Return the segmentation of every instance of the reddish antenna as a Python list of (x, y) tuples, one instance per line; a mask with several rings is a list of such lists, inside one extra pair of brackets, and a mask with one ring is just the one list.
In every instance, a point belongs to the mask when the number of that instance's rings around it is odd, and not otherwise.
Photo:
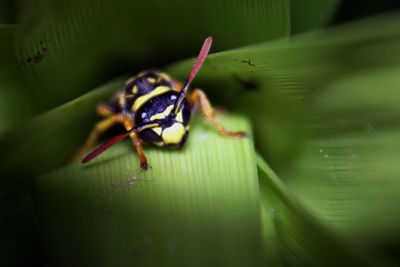
[(100, 145), (87, 155), (85, 157), (82, 161), (82, 163), (86, 163), (96, 157), (110, 147), (126, 138), (130, 133), (135, 132), (133, 131), (139, 132), (146, 129), (154, 127), (158, 127), (160, 125), (157, 123), (149, 123), (151, 124), (146, 124), (136, 127), (133, 128), (124, 133), (118, 135), (112, 138), (106, 142)]
[(130, 131), (127, 132), (122, 134), (120, 134), (118, 135), (109, 140), (96, 148), (91, 152), (87, 155), (85, 157), (82, 161), (82, 163), (86, 163), (96, 157), (110, 147), (119, 142), (125, 138), (129, 135)]
[[(210, 35), (204, 42), (198, 57), (191, 70), (186, 81), (182, 90), (175, 104), (174, 114), (176, 115), (185, 96), (189, 86), (201, 67), (203, 63), (209, 52), (212, 42), (212, 38)], [(149, 127), (149, 126), (156, 127), (151, 125), (143, 125), (132, 129), (124, 133), (118, 135), (107, 141), (96, 148), (91, 152), (87, 155), (86, 155), (82, 161), (82, 163), (86, 163), (96, 157), (110, 147), (126, 138), (132, 131), (139, 131)]]
[(204, 42), (198, 57), (191, 70), (186, 80), (183, 88), (175, 104), (174, 112), (175, 116), (177, 114), (183, 100), (185, 96), (189, 86), (201, 67), (207, 56), (211, 47), (212, 42), (213, 40), (211, 36), (209, 36)]

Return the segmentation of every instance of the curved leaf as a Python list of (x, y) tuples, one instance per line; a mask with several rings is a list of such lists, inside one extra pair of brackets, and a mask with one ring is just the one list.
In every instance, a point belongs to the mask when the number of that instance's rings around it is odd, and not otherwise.
[(313, 30), (320, 28), (325, 27), (330, 23), (334, 16), (340, 3), (343, 1), (339, 0), (328, 0), (323, 1), (315, 0), (290, 0), (291, 26), (291, 33), (295, 34), (308, 31)]
[(18, 28), (16, 25), (0, 25), (0, 94), (0, 136), (7, 130), (12, 127), (15, 126), (18, 121), (32, 116), (38, 109), (35, 105), (35, 101), (30, 90), (30, 87), (24, 78), (17, 60), (14, 48), (15, 43), (14, 41)]
[(14, 1), (10, 0), (4, 0), (0, 2), (0, 24), (6, 24), (15, 23), (16, 15), (16, 4)]
[[(226, 104), (231, 103), (251, 116), (254, 122), (256, 143), (262, 155), (266, 157), (279, 172), (287, 168), (286, 162), (294, 155), (302, 137), (310, 130), (305, 126), (310, 124), (309, 115), (315, 111), (312, 104), (327, 87), (339, 80), (369, 71), (379, 70), (383, 68), (395, 67), (400, 64), (400, 21), (397, 16), (375, 18), (327, 30), (294, 37), (290, 40), (280, 40), (209, 55), (194, 84), (202, 84), (212, 97)], [(190, 60), (169, 66), (168, 71), (174, 75), (181, 78), (186, 76), (187, 70), (194, 61)]]
[[(220, 136), (210, 124), (203, 125), (198, 117), (191, 125), (191, 132), (184, 149), (178, 151), (153, 148), (149, 145), (144, 148), (152, 168), (144, 173), (139, 171), (139, 160), (131, 143), (127, 140), (113, 147), (89, 164), (85, 165), (77, 163), (49, 173), (35, 181), (34, 195), (40, 226), (48, 250), (57, 265), (68, 266), (131, 266), (135, 264), (143, 266), (200, 266), (217, 265), (242, 266), (247, 265), (258, 266), (262, 263), (261, 234), (256, 166), (252, 140), (244, 138), (237, 139)], [(245, 119), (234, 116), (224, 116), (220, 118), (229, 130), (237, 127), (244, 130), (249, 130), (249, 124)]]
[[(9, 188), (4, 181), (14, 179), (12, 175), (1, 172), (0, 184), (0, 250), (0, 266), (15, 266), (38, 265), (43, 263), (41, 247), (37, 244), (39, 241), (39, 237), (36, 231), (35, 224), (33, 219), (32, 204), (29, 192), (25, 188), (21, 191), (21, 186), (17, 185), (17, 193), (15, 187)], [(7, 131), (14, 127), (23, 119), (30, 117), (38, 110), (32, 105), (34, 101), (31, 96), (28, 84), (24, 79), (19, 67), (14, 49), (14, 41), (15, 33), (19, 28), (14, 25), (0, 25), (0, 131), (0, 138), (6, 135)], [(0, 17), (2, 15), (4, 4), (0, 4)], [(8, 157), (2, 158), (2, 164), (8, 161)], [(4, 145), (0, 151), (4, 153)]]
[(392, 264), (385, 258), (380, 255), (367, 250), (362, 246), (356, 246), (350, 241), (345, 238), (331, 232), (319, 223), (302, 207), (300, 202), (290, 194), (287, 188), (280, 179), (260, 157), (257, 158), (262, 204), (262, 214), (264, 229), (264, 237), (267, 259), (272, 266), (335, 266), (342, 265), (365, 266), (378, 266)]
[(289, 35), (289, 12), (286, 0), (256, 1), (178, 1), (131, 1), (123, 0), (110, 2), (101, 0), (89, 1), (59, 1), (55, 3), (44, 0), (33, 4), (25, 3), (23, 19), (23, 30), (19, 36), (17, 48), (20, 60), (34, 59), (24, 67), (25, 73), (36, 86), (36, 93), (41, 95), (46, 94), (45, 105), (51, 107), (75, 97), (88, 88), (92, 88), (121, 70), (136, 72), (187, 56), (194, 56), (206, 36), (213, 35), (216, 40), (213, 50), (220, 50), (277, 38)]
[[(196, 82), (207, 85), (215, 97), (221, 94), (220, 101), (233, 104), (251, 116), (253, 122), (257, 149), (266, 157), (289, 187), (306, 205), (315, 217), (321, 220), (325, 225), (339, 233), (348, 235), (355, 243), (387, 250), (395, 249), (397, 242), (392, 240), (400, 234), (398, 213), (399, 192), (398, 166), (395, 162), (400, 156), (398, 126), (399, 111), (400, 23), (398, 16), (375, 18), (328, 30), (295, 37), (289, 41), (276, 41), (210, 55)], [(169, 72), (183, 76), (190, 61), (170, 66)]]
[[(84, 140), (85, 136), (90, 130), (95, 117), (95, 106), (99, 101), (107, 99), (117, 89), (123, 85), (125, 79), (118, 79), (108, 83), (93, 91), (59, 107), (41, 115), (23, 124), (8, 131), (0, 140), (0, 145), (2, 149), (0, 152), (0, 172), (12, 179), (10, 182), (17, 185), (25, 182), (39, 173), (51, 170), (62, 165), (65, 161)], [(20, 167), (25, 165), (25, 169)], [(6, 182), (7, 178), (2, 181)]]
[(314, 113), (311, 121), (315, 122), (311, 129), (314, 135), (304, 145), (295, 163), (295, 167), (292, 174), (287, 177), (290, 187), (297, 192), (302, 200), (313, 209), (315, 213), (333, 228), (352, 236), (357, 243), (371, 243), (385, 239), (392, 239), (394, 234), (399, 235), (400, 210), (398, 204), (400, 200), (399, 194), (400, 186), (399, 174), (400, 168), (396, 162), (400, 155), (400, 133), (398, 123), (400, 112), (398, 105), (400, 98), (399, 90), (400, 78), (400, 65), (399, 68), (384, 69), (380, 71), (368, 72), (336, 83), (323, 93), (315, 104), (314, 109), (320, 111)]

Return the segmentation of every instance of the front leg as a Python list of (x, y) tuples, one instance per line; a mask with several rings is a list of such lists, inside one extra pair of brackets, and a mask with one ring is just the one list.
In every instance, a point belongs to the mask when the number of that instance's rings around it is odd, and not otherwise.
[(244, 137), (249, 135), (246, 132), (242, 131), (233, 132), (229, 131), (226, 130), (215, 117), (215, 111), (212, 107), (210, 102), (204, 92), (198, 89), (195, 89), (189, 98), (189, 103), (190, 107), (192, 107), (197, 103), (199, 104), (204, 117), (211, 121), (215, 126), (219, 132), (221, 134), (225, 136), (234, 137)]
[[(148, 164), (146, 156), (143, 150), (142, 145), (143, 142), (138, 133), (139, 132), (133, 131), (130, 133), (129, 134), (130, 139), (131, 137), (132, 142), (136, 149), (140, 159), (140, 166), (142, 170), (146, 170), (151, 166)], [(125, 120), (124, 122), (124, 126), (127, 131), (128, 131), (134, 128), (134, 122), (131, 120)]]
[(93, 147), (96, 145), (101, 134), (102, 134), (108, 130), (113, 126), (117, 124), (121, 124), (125, 121), (125, 116), (121, 113), (117, 114), (115, 114), (108, 117), (96, 123), (89, 135), (89, 136), (86, 141), (75, 153), (68, 161), (69, 162), (75, 161), (76, 160), (80, 158)]

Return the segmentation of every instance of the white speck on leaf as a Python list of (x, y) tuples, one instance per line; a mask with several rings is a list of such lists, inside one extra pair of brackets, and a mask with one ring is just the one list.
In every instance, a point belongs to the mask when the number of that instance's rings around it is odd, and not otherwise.
[(168, 244), (168, 247), (171, 251), (175, 250), (177, 245), (176, 244), (176, 243), (172, 241)]
[(147, 236), (145, 236), (144, 239), (144, 244), (147, 245), (151, 244), (151, 238)]
[(202, 141), (206, 139), (207, 138), (207, 134), (201, 134), (200, 136), (200, 140), (202, 140)]

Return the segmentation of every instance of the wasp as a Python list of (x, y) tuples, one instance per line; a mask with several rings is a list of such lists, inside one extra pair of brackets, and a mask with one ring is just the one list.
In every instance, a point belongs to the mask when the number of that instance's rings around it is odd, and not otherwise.
[(97, 142), (100, 136), (114, 125), (119, 124), (123, 125), (126, 131), (114, 137), (96, 148), (82, 159), (82, 163), (88, 162), (116, 143), (129, 136), (139, 155), (141, 169), (145, 170), (150, 167), (142, 147), (144, 141), (149, 142), (161, 147), (183, 147), (187, 139), (189, 131), (189, 122), (194, 109), (199, 105), (204, 117), (212, 122), (221, 135), (232, 137), (242, 137), (247, 136), (247, 132), (239, 131), (235, 132), (227, 131), (216, 119), (214, 110), (206, 95), (202, 90), (196, 89), (188, 96), (188, 88), (208, 55), (212, 42), (212, 37), (208, 37), (205, 41), (197, 58), (184, 84), (173, 79), (165, 73), (154, 70), (143, 71), (134, 77), (128, 79), (123, 90), (117, 91), (108, 103), (102, 103), (97, 106), (97, 113), (104, 119), (96, 123), (84, 145), (72, 156), (71, 161), (79, 158), (89, 151)]

